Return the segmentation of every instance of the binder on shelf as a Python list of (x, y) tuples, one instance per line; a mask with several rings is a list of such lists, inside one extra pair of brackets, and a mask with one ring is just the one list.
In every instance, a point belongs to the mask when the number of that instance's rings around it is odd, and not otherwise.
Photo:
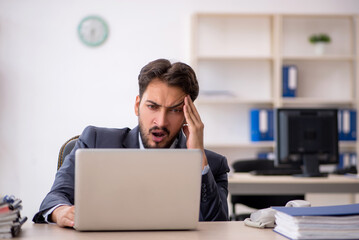
[(337, 169), (345, 169), (353, 167), (356, 167), (357, 163), (357, 154), (354, 152), (343, 152), (339, 154), (339, 162), (337, 166)]
[(284, 207), (271, 207), (276, 210), (275, 217), (276, 225), (274, 231), (290, 239), (359, 239), (359, 204), (348, 204), (346, 205), (325, 206), (317, 207), (298, 207), (294, 208)]
[(260, 152), (257, 154), (257, 158), (260, 159), (270, 160), (274, 160), (275, 156), (273, 152)]
[(273, 141), (274, 137), (274, 132), (273, 130), (274, 126), (273, 113), (273, 109), (251, 109), (250, 112), (251, 134), (251, 141), (257, 142), (258, 141)]
[(298, 74), (298, 70), (296, 66), (294, 65), (283, 65), (282, 69), (282, 73), (283, 91), (283, 97), (296, 97), (297, 83)]
[(338, 112), (338, 132), (339, 140), (342, 141), (356, 141), (356, 119), (357, 117), (356, 110), (352, 109), (339, 109)]

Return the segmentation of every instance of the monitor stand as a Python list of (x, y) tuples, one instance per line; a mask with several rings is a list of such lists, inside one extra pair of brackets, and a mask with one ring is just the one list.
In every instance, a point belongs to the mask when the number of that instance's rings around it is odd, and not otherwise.
[(326, 173), (320, 173), (319, 168), (319, 162), (318, 158), (314, 155), (306, 154), (302, 156), (303, 164), (302, 169), (303, 173), (298, 175), (294, 175), (297, 177), (326, 177), (329, 175)]

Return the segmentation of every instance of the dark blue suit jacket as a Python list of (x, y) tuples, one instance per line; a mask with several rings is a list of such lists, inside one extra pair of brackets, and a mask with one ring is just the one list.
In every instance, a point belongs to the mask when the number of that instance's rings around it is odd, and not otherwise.
[[(89, 126), (83, 132), (71, 153), (65, 159), (63, 164), (56, 174), (55, 180), (50, 192), (47, 195), (41, 204), (39, 212), (34, 216), (33, 221), (36, 223), (44, 223), (43, 212), (44, 212), (59, 204), (74, 205), (74, 185), (75, 151), (79, 148), (139, 148), (139, 131), (138, 126), (132, 130), (128, 128), (119, 129), (107, 128), (101, 128)], [(228, 186), (227, 172), (229, 172), (229, 168), (225, 157), (211, 151), (205, 150), (210, 169), (208, 173), (202, 176), (202, 185), (200, 211), (200, 221), (224, 221), (228, 220), (228, 208), (227, 204)], [(181, 131), (176, 148), (186, 148), (186, 139)]]

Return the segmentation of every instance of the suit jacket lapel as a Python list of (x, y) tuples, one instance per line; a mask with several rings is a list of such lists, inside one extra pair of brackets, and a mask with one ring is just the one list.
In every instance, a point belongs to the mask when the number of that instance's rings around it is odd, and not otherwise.
[(139, 127), (137, 126), (129, 132), (123, 142), (124, 149), (125, 148), (139, 148), (139, 138), (138, 140), (139, 134)]

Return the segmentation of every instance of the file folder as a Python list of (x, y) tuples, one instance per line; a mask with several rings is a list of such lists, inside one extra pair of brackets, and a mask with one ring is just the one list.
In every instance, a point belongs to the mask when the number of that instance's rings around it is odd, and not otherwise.
[(354, 152), (343, 152), (339, 154), (339, 162), (337, 166), (337, 169), (347, 169), (351, 167), (356, 167), (357, 163), (357, 154)]
[(272, 109), (251, 109), (250, 111), (251, 133), (251, 141), (273, 141), (274, 137), (274, 134), (273, 127), (274, 129), (273, 111)]
[(356, 120), (357, 116), (356, 115), (356, 111), (352, 109), (341, 109), (339, 110), (338, 111), (338, 130), (339, 140), (342, 141), (356, 141)]
[(359, 204), (348, 204), (344, 205), (335, 205), (329, 206), (307, 207), (271, 207), (276, 210), (287, 214), (291, 216), (342, 216), (355, 215), (359, 215)]
[(260, 152), (257, 154), (257, 158), (260, 159), (270, 160), (274, 160), (275, 156), (273, 152)]
[(324, 206), (320, 207), (272, 207), (276, 210), (275, 217), (276, 225), (274, 231), (290, 239), (359, 239), (359, 204), (349, 204), (347, 205)]
[(285, 65), (282, 67), (282, 71), (283, 89), (283, 97), (296, 97), (297, 84), (298, 72), (297, 67), (294, 65)]

